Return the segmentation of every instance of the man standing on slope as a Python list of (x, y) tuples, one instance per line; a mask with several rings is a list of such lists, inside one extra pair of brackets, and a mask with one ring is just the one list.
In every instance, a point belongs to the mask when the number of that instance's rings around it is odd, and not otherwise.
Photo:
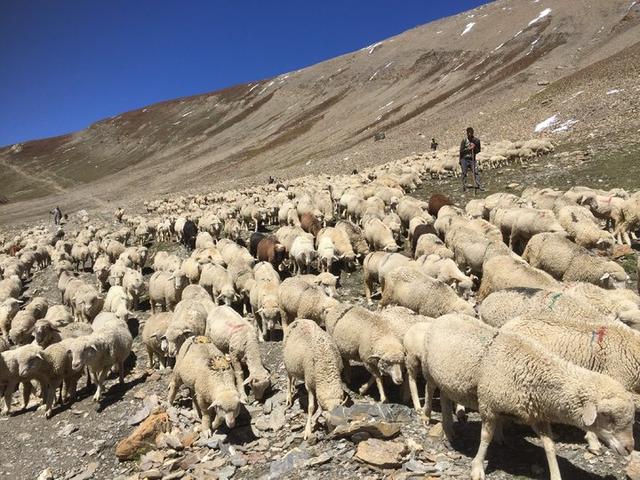
[(480, 177), (477, 168), (476, 156), (481, 150), (481, 144), (480, 140), (474, 136), (474, 129), (469, 126), (466, 130), (467, 137), (462, 142), (460, 148), (460, 163), (462, 171), (462, 176), (463, 192), (466, 192), (467, 186), (466, 182), (467, 172), (470, 168), (474, 177), (475, 188), (484, 191), (484, 189), (481, 184)]

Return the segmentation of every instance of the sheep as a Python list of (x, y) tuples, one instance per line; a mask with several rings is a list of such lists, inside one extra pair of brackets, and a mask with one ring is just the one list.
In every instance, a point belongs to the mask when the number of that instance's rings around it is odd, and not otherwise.
[[(335, 229), (344, 233), (350, 244), (357, 259), (364, 258), (370, 251), (368, 243), (365, 238), (365, 236), (361, 228), (355, 224), (345, 220), (343, 220), (336, 223)], [(345, 245), (338, 249), (338, 256), (349, 252)], [(340, 243), (336, 238), (340, 237), (343, 241), (345, 237), (338, 234), (338, 237), (332, 237), (333, 241)]]
[(161, 271), (168, 272), (173, 272), (179, 270), (181, 263), (180, 258), (175, 255), (171, 255), (164, 251), (158, 251), (153, 258), (153, 268), (155, 272)]
[(108, 257), (104, 255), (99, 255), (94, 262), (93, 268), (99, 290), (100, 293), (105, 292), (109, 280), (111, 263), (109, 261)]
[(478, 407), (482, 421), (480, 446), (472, 462), (471, 477), (475, 480), (484, 478), (484, 460), (498, 423), (503, 417), (514, 418), (519, 422), (531, 426), (541, 439), (546, 453), (551, 479), (561, 480), (551, 432), (551, 422), (575, 426), (601, 438), (619, 455), (628, 456), (634, 449), (633, 427), (635, 412), (633, 400), (621, 384), (608, 376), (579, 367), (551, 353), (539, 344), (517, 334), (501, 331), (493, 340), (480, 364), (477, 386)]
[(280, 307), (279, 300), (279, 284), (261, 281), (255, 284), (251, 291), (250, 298), (251, 309), (258, 329), (260, 333), (260, 339), (266, 340), (270, 337), (273, 330), (278, 319), (281, 319), (284, 315)]
[(280, 271), (284, 269), (284, 261), (287, 257), (287, 251), (285, 246), (280, 243), (274, 235), (270, 235), (261, 239), (258, 244), (256, 256), (259, 261), (266, 261), (272, 264), (274, 268)]
[(625, 243), (631, 246), (631, 239), (629, 234), (634, 232), (640, 224), (640, 195), (636, 193), (618, 205), (613, 207), (611, 215), (614, 222), (614, 234), (619, 244)]
[(128, 309), (129, 300), (124, 288), (120, 286), (114, 286), (109, 289), (104, 301), (104, 311), (114, 313), (120, 318), (126, 320), (129, 313), (129, 307)]
[[(498, 328), (514, 318), (525, 314), (538, 315), (547, 315), (552, 314), (560, 320), (567, 318), (580, 318), (591, 319), (604, 317), (603, 313), (586, 301), (574, 295), (565, 293), (541, 289), (520, 287), (501, 290), (488, 295), (481, 304), (478, 311), (480, 317), (485, 323)], [(614, 320), (614, 315), (609, 315), (610, 320)]]
[(394, 238), (392, 231), (378, 218), (370, 218), (364, 222), (364, 234), (371, 250), (382, 250), (388, 252), (396, 252), (399, 248)]
[(334, 246), (335, 255), (348, 270), (353, 270), (359, 255), (356, 254), (350, 241), (349, 236), (343, 229), (339, 229), (336, 227), (326, 227), (321, 230), (316, 238), (317, 244), (320, 244), (324, 237), (330, 238)]
[(108, 281), (111, 286), (121, 286), (123, 279), (128, 267), (124, 264), (119, 261), (109, 267), (109, 274)]
[(566, 282), (587, 282), (606, 288), (625, 288), (629, 278), (623, 268), (615, 262), (590, 254), (588, 250), (574, 243), (561, 234), (542, 233), (532, 237), (523, 254), (523, 259), (529, 262), (531, 266), (544, 270), (558, 280)]
[(318, 240), (317, 244), (317, 248), (319, 268), (322, 272), (330, 272), (332, 268), (333, 262), (339, 260), (335, 252), (335, 248), (334, 244), (332, 240), (329, 236), (324, 236)]
[(249, 296), (251, 289), (255, 283), (252, 266), (243, 261), (237, 261), (228, 266), (227, 271), (233, 281), (234, 287), (242, 303), (243, 313), (247, 313), (249, 306)]
[(320, 221), (316, 218), (314, 214), (309, 212), (305, 212), (300, 215), (300, 225), (303, 230), (308, 233), (315, 237), (322, 228)]
[[(263, 364), (260, 354), (256, 330), (250, 323), (228, 306), (218, 306), (210, 313), (207, 319), (206, 336), (210, 338), (213, 344), (222, 351), (230, 355), (235, 375), (236, 385), (241, 399), (246, 399), (245, 384), (249, 386), (256, 400), (261, 400), (271, 384), (270, 374)], [(245, 380), (242, 366), (244, 363), (248, 367), (249, 377)]]
[(49, 321), (56, 327), (61, 327), (73, 322), (73, 317), (68, 307), (64, 305), (51, 305), (48, 309), (44, 319)]
[(382, 223), (389, 228), (392, 233), (394, 238), (398, 243), (401, 242), (402, 235), (401, 230), (401, 221), (398, 215), (392, 212), (386, 215), (382, 220)]
[(331, 336), (323, 330), (313, 320), (297, 319), (289, 327), (289, 333), (287, 338), (284, 342), (283, 352), (284, 364), (287, 374), (287, 394), (286, 407), (293, 405), (294, 385), (296, 380), (303, 380), (308, 394), (308, 400), (307, 419), (303, 436), (304, 440), (308, 439), (312, 432), (312, 418), (316, 408), (316, 400), (321, 410), (330, 411), (341, 404), (344, 396), (341, 380), (341, 374), (343, 366), (339, 350)]
[(640, 329), (640, 297), (633, 291), (626, 289), (621, 289), (607, 290), (588, 283), (574, 283), (564, 286), (563, 293), (573, 295), (587, 302), (605, 316), (611, 316), (636, 329)]
[(372, 252), (366, 256), (363, 262), (363, 275), (365, 295), (369, 305), (373, 304), (371, 297), (374, 284), (378, 283), (382, 288), (384, 284), (384, 279), (386, 274), (401, 266), (405, 266), (410, 264), (410, 259), (398, 253)]
[(414, 259), (424, 255), (430, 255), (434, 254), (439, 256), (442, 258), (454, 259), (454, 252), (447, 248), (443, 242), (434, 234), (428, 233), (419, 236), (414, 249)]
[(0, 353), (6, 351), (10, 349), (10, 343), (8, 339), (2, 336), (0, 336)]
[(92, 326), (82, 323), (75, 322), (65, 326), (59, 327), (56, 326), (48, 320), (40, 319), (34, 325), (32, 333), (34, 338), (35, 343), (45, 348), (54, 343), (60, 342), (62, 339), (69, 338), (74, 338), (81, 335), (87, 335), (93, 332)]
[(122, 285), (127, 297), (127, 308), (130, 310), (137, 310), (139, 305), (140, 299), (143, 293), (144, 287), (144, 282), (143, 277), (140, 271), (131, 269), (128, 269), (125, 274), (122, 280)]
[(324, 322), (328, 311), (337, 304), (336, 300), (326, 295), (322, 287), (309, 285), (306, 281), (293, 277), (283, 281), (279, 288), (279, 297), (280, 307), (284, 313), (284, 318), (281, 318), (284, 336), (286, 337), (287, 325), (297, 318), (305, 318), (313, 320), (319, 323)]
[(32, 341), (32, 331), (37, 319), (33, 311), (23, 310), (19, 310), (11, 322), (11, 326), (9, 330), (8, 337), (14, 345), (21, 345), (29, 343)]
[(211, 295), (207, 292), (205, 288), (199, 285), (193, 284), (194, 285), (189, 285), (183, 290), (182, 295), (182, 301), (187, 300), (196, 300), (203, 304), (204, 307), (209, 310), (215, 306), (215, 304), (212, 299)]
[(180, 300), (182, 292), (188, 283), (186, 276), (179, 269), (172, 273), (164, 272), (155, 272), (151, 277), (149, 281), (149, 300), (152, 313), (156, 313), (158, 306), (163, 310), (172, 310)]
[(180, 270), (184, 273), (191, 284), (195, 284), (199, 281), (201, 274), (203, 266), (202, 264), (198, 262), (195, 258), (189, 257), (182, 262)]
[(388, 305), (398, 305), (406, 307), (422, 315), (433, 317), (438, 317), (445, 314), (454, 312), (467, 314), (473, 316), (475, 312), (472, 305), (456, 295), (452, 288), (445, 284), (428, 276), (417, 268), (407, 267), (401, 267), (392, 271), (386, 276), (379, 307), (384, 307)]
[(97, 388), (92, 400), (99, 402), (102, 396), (106, 377), (113, 366), (117, 368), (120, 384), (124, 384), (124, 363), (131, 351), (133, 339), (125, 323), (120, 320), (114, 318), (93, 330), (92, 334), (71, 339), (69, 343), (69, 350), (71, 355), (73, 371), (80, 372), (86, 365), (96, 383)]
[[(201, 419), (201, 432), (203, 436), (208, 436), (224, 422), (228, 428), (233, 428), (237, 417), (240, 413), (241, 401), (234, 386), (233, 370), (231, 364), (219, 350), (205, 338), (198, 337), (190, 339), (183, 344), (178, 354), (170, 383), (168, 402), (172, 404), (180, 386), (185, 385), (190, 391), (194, 407)], [(212, 425), (211, 417), (215, 413), (215, 419)]]
[[(420, 402), (417, 385), (417, 381), (418, 375), (422, 375), (422, 368), (423, 370), (422, 359), (426, 340), (430, 327), (429, 322), (419, 322), (410, 326), (407, 330), (402, 340), (402, 343), (405, 350), (405, 365), (407, 372), (407, 380), (409, 387), (412, 401), (415, 411), (426, 421), (424, 410)], [(425, 385), (425, 399), (427, 396), (427, 389)]]
[(12, 320), (18, 312), (20, 308), (20, 301), (14, 298), (9, 298), (0, 303), (0, 331), (5, 339), (9, 339), (9, 332), (11, 325)]
[(151, 315), (145, 322), (142, 332), (142, 342), (145, 346), (148, 356), (148, 368), (155, 368), (154, 358), (156, 356), (161, 370), (167, 367), (167, 357), (162, 348), (162, 337), (165, 336), (168, 327), (172, 320), (173, 314), (170, 312), (162, 312)]
[(221, 266), (209, 264), (204, 266), (200, 277), (199, 284), (205, 288), (217, 303), (222, 302), (230, 307), (238, 297), (235, 291), (233, 281), (226, 269)]
[(334, 298), (337, 294), (336, 288), (339, 277), (335, 276), (328, 272), (323, 272), (316, 275), (309, 274), (307, 275), (300, 275), (296, 277), (312, 285), (320, 286), (328, 296)]
[(551, 210), (522, 209), (517, 209), (517, 214), (510, 229), (509, 242), (509, 246), (515, 253), (522, 254), (530, 238), (536, 234), (545, 232), (560, 233), (564, 233), (564, 229), (560, 224)]
[(496, 291), (516, 287), (539, 288), (558, 291), (562, 285), (547, 273), (531, 266), (523, 260), (507, 255), (499, 255), (486, 260), (483, 267), (483, 274), (479, 290), (476, 298), (480, 302), (490, 294)]
[(328, 332), (334, 340), (342, 358), (346, 379), (350, 381), (350, 360), (363, 362), (366, 369), (371, 375), (371, 379), (361, 387), (360, 394), (364, 394), (375, 382), (378, 389), (380, 401), (384, 403), (387, 399), (382, 381), (382, 375), (389, 375), (396, 385), (400, 385), (403, 381), (402, 370), (404, 366), (404, 349), (401, 342), (396, 338), (384, 319), (361, 307), (339, 304), (329, 312), (325, 321)]
[(23, 308), (27, 311), (32, 312), (36, 320), (41, 319), (45, 317), (48, 310), (48, 300), (43, 297), (33, 297), (30, 302)]
[(183, 300), (177, 305), (173, 315), (173, 318), (165, 332), (161, 337), (161, 349), (165, 352), (168, 357), (175, 357), (179, 351), (182, 344), (188, 337), (206, 334), (207, 318), (210, 310), (201, 302), (192, 298), (191, 300)]
[[(0, 280), (0, 302), (4, 302), (6, 300), (10, 298), (18, 298), (22, 289), (22, 283), (20, 279), (17, 275), (12, 275), (7, 278)], [(6, 276), (6, 270), (5, 273)]]
[(86, 264), (91, 258), (90, 254), (89, 249), (86, 245), (78, 243), (74, 243), (71, 250), (70, 254), (73, 261), (77, 270), (83, 269), (85, 268)]
[(314, 247), (314, 238), (312, 234), (308, 233), (307, 234), (296, 237), (289, 252), (290, 261), (293, 267), (293, 274), (302, 273), (304, 268), (305, 273), (309, 273), (312, 263), (317, 259), (317, 253)]
[(428, 206), (427, 211), (432, 217), (437, 217), (439, 212), (441, 208), (447, 205), (452, 205), (451, 200), (446, 196), (442, 194), (434, 193), (436, 194), (432, 194), (428, 201)]
[(558, 211), (558, 218), (560, 223), (566, 231), (569, 238), (579, 245), (586, 248), (598, 248), (606, 251), (611, 249), (615, 242), (613, 235), (606, 231), (601, 229), (592, 213), (586, 208), (579, 206), (565, 206)]
[(30, 344), (28, 345), (23, 345), (13, 349), (0, 352), (0, 385), (2, 386), (3, 396), (5, 404), (2, 410), (2, 414), (9, 415), (11, 410), (13, 393), (16, 391), (18, 385), (22, 382), (23, 390), (23, 410), (27, 408), (31, 389), (31, 384), (27, 379), (21, 378), (20, 371), (20, 363), (24, 363), (22, 359), (29, 359), (35, 354), (41, 353), (42, 349), (37, 345)]
[[(196, 249), (206, 248), (215, 246), (215, 241), (211, 234), (207, 231), (201, 231), (196, 235), (195, 245)], [(202, 228), (202, 223), (200, 223), (200, 227)]]
[(125, 245), (120, 242), (116, 240), (107, 240), (101, 245), (103, 250), (108, 256), (111, 262), (114, 263), (125, 250), (126, 249)]
[(429, 276), (454, 287), (465, 299), (469, 298), (473, 284), (473, 278), (465, 275), (457, 266), (454, 261), (448, 258), (441, 258), (437, 255), (421, 256), (416, 261), (417, 264), (422, 266), (423, 271)]
[(270, 263), (266, 262), (259, 262), (253, 266), (253, 272), (254, 278), (256, 282), (264, 281), (267, 282), (271, 282), (279, 285), (281, 280), (279, 274), (273, 267)]
[(250, 266), (254, 264), (254, 259), (248, 250), (232, 241), (225, 239), (223, 239), (218, 242), (218, 250), (224, 262), (228, 266), (237, 263), (245, 263)]

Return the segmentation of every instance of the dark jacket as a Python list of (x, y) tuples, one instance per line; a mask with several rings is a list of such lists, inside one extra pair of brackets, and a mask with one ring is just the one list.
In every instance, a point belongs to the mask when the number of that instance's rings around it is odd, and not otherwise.
[[(481, 152), (481, 143), (479, 138), (474, 137), (470, 141), (466, 138), (461, 142), (460, 151), (460, 160), (466, 158), (475, 159), (475, 155)], [(474, 151), (467, 147), (468, 143), (466, 142), (472, 142), (475, 146)]]

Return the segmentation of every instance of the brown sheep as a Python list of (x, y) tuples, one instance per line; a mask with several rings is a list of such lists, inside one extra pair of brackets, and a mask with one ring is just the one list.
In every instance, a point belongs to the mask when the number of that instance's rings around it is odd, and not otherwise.
[(428, 208), (427, 210), (430, 215), (437, 218), (438, 213), (441, 208), (446, 205), (452, 205), (451, 200), (446, 196), (442, 194), (432, 194), (428, 202)]
[(277, 270), (282, 270), (282, 263), (287, 257), (287, 251), (285, 246), (280, 243), (274, 235), (270, 235), (260, 240), (257, 246), (257, 257), (259, 261), (266, 261), (272, 264), (273, 267)]
[(306, 212), (301, 215), (300, 218), (301, 227), (305, 232), (310, 233), (315, 237), (317, 237), (318, 232), (323, 228), (320, 222), (312, 213)]

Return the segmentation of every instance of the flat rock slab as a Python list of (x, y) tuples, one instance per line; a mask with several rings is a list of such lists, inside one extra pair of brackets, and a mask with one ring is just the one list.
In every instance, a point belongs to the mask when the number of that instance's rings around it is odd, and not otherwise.
[(385, 441), (377, 439), (370, 439), (359, 443), (356, 453), (356, 458), (371, 465), (381, 468), (398, 468), (402, 464), (403, 456), (409, 451), (404, 443), (393, 441)]

